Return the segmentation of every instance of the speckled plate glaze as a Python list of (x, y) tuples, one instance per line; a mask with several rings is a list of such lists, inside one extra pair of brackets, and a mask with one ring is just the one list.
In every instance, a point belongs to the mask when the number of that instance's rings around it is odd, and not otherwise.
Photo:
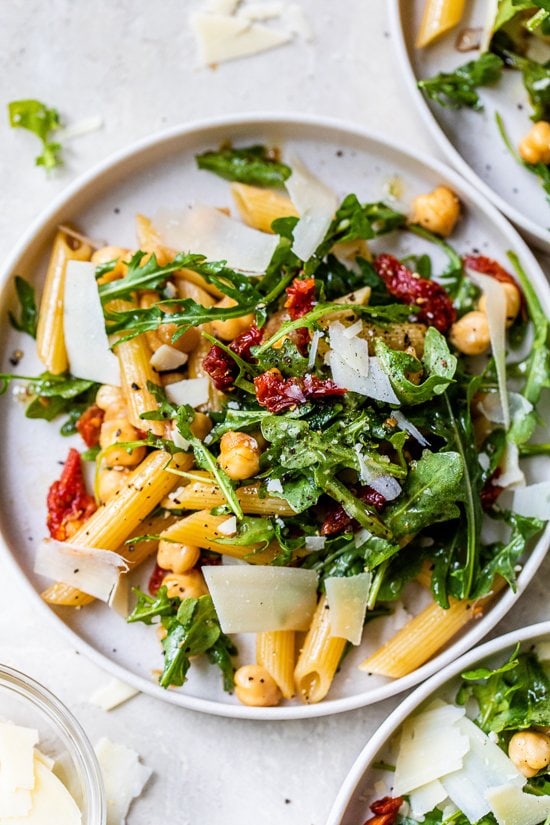
[(405, 720), (422, 706), (437, 696), (449, 702), (454, 701), (462, 672), (481, 666), (493, 667), (502, 662), (518, 643), (525, 649), (536, 643), (550, 641), (550, 621), (519, 629), (503, 636), (498, 637), (471, 651), (446, 667), (415, 690), (397, 707), (369, 740), (355, 762), (344, 783), (331, 810), (326, 825), (359, 825), (372, 815), (368, 805), (384, 794), (377, 783), (383, 783), (391, 793), (391, 776), (388, 772), (375, 768), (374, 764), (387, 757), (391, 741)]
[[(533, 255), (504, 218), (473, 189), (448, 168), (421, 157), (411, 155), (398, 146), (335, 120), (267, 115), (221, 119), (174, 129), (146, 140), (117, 155), (79, 180), (32, 226), (4, 267), (1, 332), (2, 369), (10, 372), (9, 355), (18, 346), (25, 354), (17, 369), (24, 376), (41, 372), (30, 338), (14, 333), (7, 322), (5, 313), (13, 298), (12, 274), (17, 273), (41, 282), (56, 225), (70, 220), (89, 236), (130, 248), (134, 243), (134, 217), (137, 212), (153, 214), (160, 206), (184, 205), (196, 198), (202, 202), (230, 206), (227, 183), (195, 168), (194, 153), (230, 140), (236, 143), (265, 142), (297, 155), (341, 196), (353, 191), (363, 200), (387, 198), (388, 183), (399, 177), (403, 200), (396, 205), (406, 209), (412, 197), (444, 182), (459, 194), (466, 212), (453, 239), (461, 252), (477, 249), (505, 261), (506, 250), (515, 249), (546, 307), (550, 312), (550, 289)], [(54, 611), (38, 597), (47, 583), (33, 573), (34, 547), (45, 532), (45, 494), (66, 456), (71, 441), (58, 435), (56, 425), (27, 419), (11, 391), (0, 399), (0, 438), (4, 467), (0, 479), (0, 526), (3, 536), (2, 558), (13, 565), (26, 589), (28, 609), (40, 611), (67, 633), (76, 646), (109, 671), (143, 691), (177, 705), (225, 716), (261, 719), (283, 719), (321, 716), (367, 705), (406, 690), (441, 669), (479, 641), (500, 620), (528, 584), (545, 555), (550, 530), (545, 533), (533, 549), (520, 576), (518, 593), (506, 592), (484, 618), (470, 626), (433, 660), (403, 679), (392, 681), (359, 672), (356, 665), (381, 642), (380, 622), (371, 622), (366, 643), (346, 657), (327, 700), (312, 707), (295, 702), (275, 708), (247, 708), (222, 691), (218, 671), (199, 658), (190, 669), (188, 683), (181, 689), (164, 691), (155, 682), (151, 672), (162, 664), (155, 632), (141, 625), (131, 625), (98, 602), (79, 611), (65, 608)], [(401, 255), (413, 252), (421, 242), (406, 233), (383, 243)], [(238, 639), (241, 662), (253, 661), (254, 638), (245, 635)], [(413, 585), (405, 595), (406, 608), (413, 613), (423, 606), (419, 589)], [(529, 480), (541, 479), (549, 461), (529, 461)], [(132, 582), (146, 585), (148, 567), (135, 571)]]
[(427, 101), (417, 87), (417, 81), (444, 71), (452, 71), (458, 66), (477, 57), (480, 51), (461, 53), (454, 48), (457, 32), (464, 28), (478, 28), (484, 25), (487, 13), (488, 0), (471, 0), (466, 6), (463, 21), (454, 29), (434, 44), (423, 49), (415, 49), (414, 44), (419, 27), (425, 0), (390, 0), (392, 38), (397, 49), (400, 66), (411, 97), (428, 128), (452, 165), (515, 224), (528, 240), (542, 250), (550, 253), (550, 206), (538, 178), (519, 165), (506, 148), (497, 128), (495, 113), (499, 112), (514, 146), (532, 125), (529, 117), (530, 107), (519, 72), (505, 72), (501, 81), (493, 88), (480, 88), (479, 93), (485, 108), (480, 113), (469, 109), (451, 110)]

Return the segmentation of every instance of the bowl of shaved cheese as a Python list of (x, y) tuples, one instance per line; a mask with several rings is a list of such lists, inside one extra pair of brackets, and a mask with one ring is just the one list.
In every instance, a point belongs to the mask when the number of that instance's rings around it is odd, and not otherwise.
[(106, 818), (105, 792), (98, 762), (92, 747), (79, 723), (62, 703), (43, 686), (19, 671), (0, 665), (0, 821), (15, 825), (27, 823), (37, 825), (104, 825)]
[(526, 627), (496, 638), (463, 656), (426, 682), (397, 707), (366, 745), (349, 774), (332, 808), (326, 825), (408, 825), (445, 823), (491, 825), (544, 825), (550, 817), (550, 621)]

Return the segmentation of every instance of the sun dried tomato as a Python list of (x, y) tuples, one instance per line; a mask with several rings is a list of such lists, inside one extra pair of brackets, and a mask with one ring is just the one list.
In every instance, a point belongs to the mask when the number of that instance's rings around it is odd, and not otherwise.
[(519, 289), (517, 283), (511, 274), (506, 271), (498, 262), (493, 259), (480, 255), (466, 255), (463, 259), (464, 267), (471, 269), (494, 278), (498, 281), (505, 283), (511, 283)]
[(101, 408), (96, 405), (92, 405), (85, 410), (78, 419), (76, 423), (76, 428), (86, 445), (90, 448), (97, 446), (99, 444), (100, 432), (105, 413)]
[(302, 378), (293, 377), (285, 379), (277, 368), (272, 368), (254, 379), (257, 400), (259, 404), (265, 407), (272, 413), (278, 413), (304, 403), (309, 399), (316, 399), (325, 397), (345, 395), (346, 390), (337, 386), (333, 381), (318, 378), (309, 374)]
[(481, 503), (483, 510), (488, 510), (492, 508), (500, 494), (503, 492), (504, 488), (494, 483), (494, 480), (498, 478), (501, 474), (500, 468), (497, 468), (485, 482), (481, 490), (480, 495)]
[(367, 820), (363, 825), (395, 825), (399, 810), (403, 803), (403, 798), (399, 797), (397, 798), (385, 797), (376, 801), (370, 805), (370, 810), (376, 815)]
[(80, 454), (76, 449), (71, 447), (60, 478), (50, 486), (47, 497), (47, 526), (52, 537), (60, 541), (64, 541), (70, 538), (98, 508), (93, 497), (87, 494), (83, 478)]
[(157, 593), (162, 584), (163, 579), (169, 571), (159, 566), (156, 562), (149, 579), (148, 586), (149, 593), (153, 596), (156, 596)]
[(213, 345), (209, 350), (202, 363), (203, 368), (207, 372), (216, 388), (222, 392), (228, 390), (232, 385), (238, 373), (238, 369), (232, 358), (223, 350), (218, 345)]
[[(355, 529), (359, 526), (357, 522), (349, 516), (341, 505), (335, 505), (325, 518), (321, 526), (320, 531), (321, 535), (334, 535), (345, 531), (350, 528)], [(374, 508), (380, 512), (385, 505), (386, 501), (385, 497), (373, 488), (369, 486), (363, 486), (352, 491), (362, 502)]]
[(300, 279), (296, 278), (286, 289), (287, 299), (284, 305), (289, 312), (289, 316), (292, 320), (296, 320), (309, 312), (313, 308), (315, 301), (315, 279), (311, 277), (304, 279)]
[(380, 254), (374, 261), (375, 269), (384, 282), (390, 294), (402, 302), (419, 307), (419, 312), (415, 315), (415, 319), (433, 326), (441, 333), (445, 333), (456, 320), (456, 313), (450, 297), (444, 288), (437, 282), (425, 279), (412, 272), (394, 256), (387, 254)]
[(233, 340), (230, 345), (230, 349), (243, 359), (247, 361), (252, 358), (251, 352), (251, 348), (260, 344), (263, 337), (263, 330), (258, 328), (254, 323), (249, 328), (242, 333)]

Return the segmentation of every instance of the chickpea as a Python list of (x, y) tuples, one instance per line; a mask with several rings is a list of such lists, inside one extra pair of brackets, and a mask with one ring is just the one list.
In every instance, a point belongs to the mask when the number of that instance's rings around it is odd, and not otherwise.
[(115, 447), (117, 443), (134, 441), (138, 439), (138, 434), (136, 429), (129, 423), (127, 419), (124, 418), (120, 419), (112, 419), (104, 420), (101, 426), (99, 443), (101, 448), (107, 450), (105, 457), (109, 464), (113, 466), (133, 466), (141, 462), (145, 456), (145, 447), (136, 447), (130, 453), (123, 447), (119, 448)]
[(451, 234), (460, 215), (460, 201), (454, 192), (446, 186), (438, 186), (432, 192), (417, 196), (412, 203), (412, 211), (410, 222), (419, 224), (423, 227), (443, 237), (447, 237)]
[(524, 136), (519, 145), (519, 152), (522, 159), (526, 162), (532, 164), (541, 163), (546, 164), (550, 164), (550, 123), (542, 120), (533, 125), (527, 134)]
[(467, 313), (452, 325), (449, 335), (449, 339), (456, 349), (467, 355), (478, 355), (484, 353), (488, 348), (490, 344), (489, 326), (487, 316), (484, 312), (478, 311), (472, 311)]
[(200, 554), (200, 549), (195, 546), (178, 543), (160, 539), (157, 554), (157, 561), (160, 567), (178, 574), (182, 574), (190, 570), (198, 561)]
[(171, 573), (164, 577), (162, 581), (162, 586), (167, 586), (167, 593), (169, 598), (179, 597), (180, 599), (191, 598), (197, 598), (208, 593), (208, 590), (201, 572), (196, 569), (192, 569), (183, 574)]
[(195, 416), (190, 427), (192, 434), (203, 441), (212, 428), (212, 422), (210, 418), (207, 414), (199, 412), (195, 412)]
[[(519, 290), (514, 284), (505, 282), (500, 282), (505, 294), (506, 304), (506, 322), (507, 326), (511, 326), (515, 320), (521, 308), (521, 298)], [(478, 302), (478, 310), (486, 314), (487, 308), (486, 296), (484, 292)]]
[(234, 677), (235, 687), (235, 693), (240, 702), (247, 705), (259, 707), (266, 706), (275, 706), (280, 702), (282, 695), (277, 685), (267, 670), (262, 666), (255, 664), (251, 664), (239, 668), (236, 672)]
[[(250, 327), (254, 320), (254, 314), (249, 314), (237, 318), (233, 318), (225, 321), (215, 320), (211, 322), (212, 334), (228, 342), (232, 340), (249, 327)], [(228, 308), (236, 305), (236, 301), (226, 296), (216, 304), (216, 307)]]
[(109, 410), (110, 407), (124, 407), (124, 402), (121, 388), (110, 385), (102, 385), (99, 389), (96, 395), (96, 404), (105, 411)]
[(525, 777), (531, 777), (550, 764), (550, 736), (543, 733), (530, 730), (515, 733), (510, 740), (508, 748), (508, 754), (511, 760)]
[(131, 469), (103, 466), (98, 469), (96, 484), (96, 494), (100, 503), (104, 504), (111, 500), (126, 483), (131, 473)]
[(259, 472), (260, 464), (260, 448), (255, 438), (242, 432), (229, 431), (222, 436), (220, 443), (220, 455), (218, 459), (219, 464), (232, 480), (242, 480), (250, 478)]
[(178, 329), (175, 323), (167, 323), (160, 326), (157, 331), (158, 338), (160, 339), (161, 343), (168, 344), (182, 352), (189, 353), (197, 346), (200, 338), (200, 332), (195, 328), (190, 328), (182, 335), (175, 340), (171, 340)]

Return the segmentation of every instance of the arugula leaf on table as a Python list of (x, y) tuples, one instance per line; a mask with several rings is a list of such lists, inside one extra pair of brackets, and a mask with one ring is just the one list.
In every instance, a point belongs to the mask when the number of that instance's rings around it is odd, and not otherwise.
[(138, 600), (134, 609), (127, 619), (129, 623), (140, 621), (150, 625), (157, 616), (168, 633), (162, 642), (164, 653), (164, 668), (160, 680), (160, 685), (165, 688), (184, 685), (191, 658), (205, 652), (212, 662), (220, 667), (223, 675), (224, 689), (231, 691), (233, 687), (233, 668), (230, 657), (236, 654), (236, 649), (230, 640), (222, 633), (211, 597), (207, 595), (198, 598), (176, 599), (168, 599), (166, 587), (161, 587), (156, 596), (150, 596), (136, 589)]
[(249, 147), (236, 148), (225, 146), (216, 151), (210, 150), (196, 156), (196, 161), (199, 169), (207, 170), (229, 181), (234, 181), (261, 187), (281, 187), (290, 176), (292, 172), (290, 167), (280, 162), (273, 151), (262, 145), (254, 145)]
[(536, 725), (546, 726), (550, 724), (550, 679), (547, 670), (533, 653), (519, 653), (517, 646), (506, 663), (494, 670), (482, 668), (461, 674), (465, 682), (461, 687), (457, 697), (458, 704), (465, 704), (471, 697), (477, 701), (479, 708), (479, 715), (476, 722), (485, 733), (493, 732), (499, 734), (505, 731), (529, 728)]
[(476, 91), (479, 86), (492, 86), (500, 79), (504, 65), (504, 61), (496, 55), (491, 53), (483, 53), (477, 60), (469, 62), (459, 67), (453, 72), (442, 72), (431, 78), (422, 80), (417, 83), (419, 87), (429, 99), (446, 108), (457, 109), (464, 107), (468, 107), (478, 111), (483, 109), (483, 105)]
[[(403, 351), (393, 350), (379, 338), (375, 344), (375, 352), (382, 368), (387, 375), (399, 399), (403, 404), (411, 406), (428, 402), (433, 396), (442, 394), (452, 382), (458, 362), (456, 356), (451, 354), (444, 336), (431, 326), (426, 332), (423, 356), (421, 360)], [(425, 379), (418, 384), (410, 380), (409, 374), (424, 373)]]
[(16, 292), (19, 303), (19, 310), (17, 318), (10, 310), (9, 314), (10, 324), (17, 330), (29, 334), (31, 337), (36, 338), (36, 334), (38, 313), (36, 304), (34, 287), (24, 279), (17, 275), (14, 278)]
[(30, 99), (8, 102), (8, 111), (10, 126), (14, 128), (22, 128), (32, 132), (38, 137), (42, 144), (42, 153), (35, 160), (36, 165), (42, 166), (49, 171), (62, 164), (60, 155), (62, 147), (59, 143), (51, 140), (51, 135), (60, 128), (61, 124), (58, 111), (37, 100)]
[(460, 512), (456, 502), (460, 499), (464, 468), (461, 456), (456, 452), (431, 453), (426, 451), (419, 460), (411, 463), (410, 470), (401, 495), (397, 501), (388, 505), (384, 512), (384, 521), (395, 539), (416, 534), (423, 528), (440, 521), (449, 521), (460, 517)]

